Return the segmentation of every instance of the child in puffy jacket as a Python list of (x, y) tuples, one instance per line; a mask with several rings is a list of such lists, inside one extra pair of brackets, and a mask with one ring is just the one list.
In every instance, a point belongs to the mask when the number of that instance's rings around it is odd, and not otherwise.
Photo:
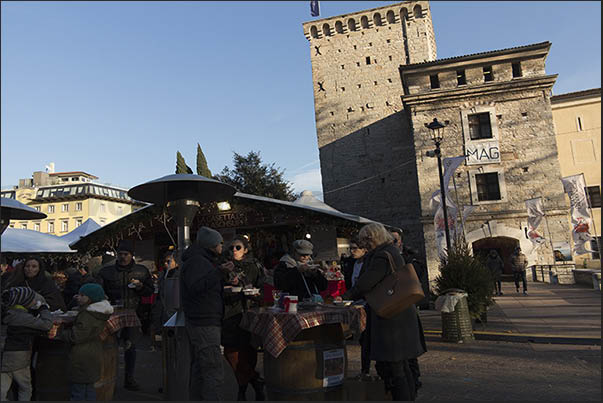
[(59, 339), (71, 344), (69, 377), (71, 382), (71, 401), (96, 400), (96, 394), (94, 383), (100, 379), (101, 373), (101, 364), (103, 348), (100, 336), (105, 327), (107, 320), (113, 312), (113, 308), (108, 301), (103, 289), (98, 283), (88, 283), (81, 286), (75, 298), (79, 305), (79, 310), (72, 327), (66, 328), (62, 327), (53, 329), (50, 337)]
[(46, 302), (44, 298), (28, 287), (13, 287), (2, 292), (2, 316), (1, 320), (2, 340), (0, 347), (1, 355), (0, 360), (1, 364), (0, 375), (0, 400), (6, 401), (8, 392), (13, 382), (18, 386), (18, 401), (27, 401), (31, 400), (32, 389), (30, 365), (31, 361), (33, 341), (34, 337), (47, 333), (53, 327), (53, 321)]

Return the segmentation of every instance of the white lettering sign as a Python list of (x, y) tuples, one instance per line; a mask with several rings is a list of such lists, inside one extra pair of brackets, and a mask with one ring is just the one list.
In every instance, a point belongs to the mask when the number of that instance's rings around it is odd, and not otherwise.
[(466, 145), (465, 152), (466, 150), (466, 159), (467, 165), (472, 165), (494, 163), (500, 163), (501, 160), (499, 146), (497, 141), (491, 141), (489, 142), (482, 142), (476, 143), (472, 142)]

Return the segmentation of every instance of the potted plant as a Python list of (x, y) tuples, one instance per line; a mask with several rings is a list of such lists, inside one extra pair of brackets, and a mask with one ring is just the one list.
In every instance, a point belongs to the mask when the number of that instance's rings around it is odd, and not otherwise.
[(492, 275), (485, 265), (482, 259), (472, 255), (466, 242), (461, 239), (457, 239), (453, 246), (448, 251), (447, 256), (442, 257), (440, 265), (440, 273), (435, 280), (435, 290), (438, 295), (443, 295), (446, 290), (453, 289), (463, 289), (468, 295), (467, 302), (471, 318), (478, 321), (485, 322), (487, 309), (493, 302), (494, 281)]

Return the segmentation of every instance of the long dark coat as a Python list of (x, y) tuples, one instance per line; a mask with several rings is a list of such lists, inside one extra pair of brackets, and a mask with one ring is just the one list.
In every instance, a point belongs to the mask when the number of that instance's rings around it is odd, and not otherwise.
[(3, 279), (2, 290), (12, 287), (26, 287), (30, 288), (43, 296), (49, 306), (50, 311), (61, 310), (66, 311), (67, 309), (63, 296), (61, 292), (56, 285), (52, 277), (46, 274), (46, 270), (41, 266), (37, 275), (31, 278), (26, 278), (23, 267), (18, 267), (10, 276), (7, 280)]
[[(390, 319), (379, 317), (368, 305), (368, 313), (370, 317), (370, 359), (377, 361), (399, 361), (417, 357), (424, 353), (425, 349), (421, 342), (419, 324), (415, 306), (413, 305)], [(377, 248), (365, 255), (363, 270), (354, 287), (346, 292), (342, 298), (357, 300), (363, 297), (387, 275), (391, 272), (389, 261), (385, 252), (390, 252), (397, 271), (403, 267), (404, 261), (397, 249), (390, 243)]]

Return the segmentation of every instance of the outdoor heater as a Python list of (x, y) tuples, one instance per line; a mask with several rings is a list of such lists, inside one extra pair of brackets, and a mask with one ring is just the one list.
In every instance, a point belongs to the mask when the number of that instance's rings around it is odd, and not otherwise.
[[(177, 223), (177, 240), (178, 244), (177, 259), (178, 265), (182, 270), (182, 254), (191, 243), (190, 226), (202, 203), (213, 202), (221, 202), (231, 199), (236, 191), (232, 186), (202, 176), (190, 174), (172, 174), (138, 185), (128, 191), (128, 195), (134, 199), (147, 202), (166, 207)], [(177, 309), (176, 313), (164, 324), (162, 331), (162, 350), (164, 365), (164, 391), (166, 400), (188, 400), (189, 396), (190, 368), (190, 361), (189, 340), (186, 332), (184, 315), (181, 309), (180, 296), (180, 283), (179, 275), (166, 280), (166, 305), (170, 308)]]
[(47, 217), (47, 215), (36, 210), (14, 199), (6, 198), (2, 197), (0, 204), (0, 236), (9, 225), (10, 221), (14, 219), (19, 220), (27, 220), (42, 219)]

